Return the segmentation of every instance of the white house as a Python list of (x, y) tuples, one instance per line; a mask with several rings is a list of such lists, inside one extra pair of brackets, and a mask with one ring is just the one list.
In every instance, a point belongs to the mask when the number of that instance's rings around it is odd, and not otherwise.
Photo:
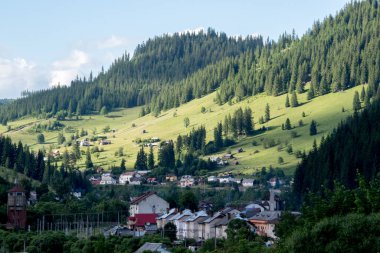
[[(217, 227), (219, 224), (223, 219), (227, 219), (227, 221), (223, 221), (224, 224), (239, 214), (239, 211), (235, 209), (231, 208), (226, 208), (216, 213), (211, 217), (207, 219), (200, 223), (200, 228), (202, 235), (202, 239), (209, 239), (214, 238), (219, 236), (217, 235), (224, 235), (221, 237), (224, 237), (225, 232), (224, 230), (220, 231), (217, 231)], [(222, 229), (226, 228), (226, 226), (222, 227)]]
[(183, 229), (184, 233), (183, 234), (185, 238), (192, 238), (196, 240), (198, 240), (202, 238), (201, 228), (200, 223), (209, 218), (209, 217), (205, 211), (200, 211), (195, 213), (183, 221)]
[(190, 187), (194, 185), (195, 183), (195, 179), (190, 175), (185, 175), (181, 177), (180, 184), (181, 187)]
[(126, 172), (121, 174), (119, 178), (119, 184), (126, 185), (124, 184), (128, 184), (130, 183), (132, 178), (135, 176), (135, 172), (133, 171), (129, 171), (131, 172)]
[(150, 213), (161, 214), (165, 213), (169, 208), (169, 203), (157, 195), (156, 193), (152, 192), (148, 192), (136, 198), (135, 198), (130, 202), (130, 206), (129, 210), (130, 216), (135, 216), (135, 214), (146, 214)]
[(116, 184), (116, 180), (114, 179), (110, 173), (105, 173), (101, 175), (101, 179), (100, 184), (103, 185), (114, 185)]
[(168, 222), (172, 222), (176, 227), (177, 229), (177, 233), (176, 235), (178, 239), (183, 239), (185, 238), (185, 234), (184, 225), (184, 223), (182, 222), (194, 214), (188, 209), (186, 209), (181, 212), (178, 213), (170, 218), (169, 218)]
[(207, 179), (208, 182), (216, 182), (220, 179), (218, 177), (214, 176), (209, 176)]
[(224, 176), (225, 177), (220, 177), (219, 180), (220, 183), (230, 183), (231, 182), (233, 178), (229, 176), (228, 177)]
[(177, 211), (174, 207), (167, 212), (160, 216), (156, 218), (157, 226), (158, 229), (162, 229), (167, 223), (170, 218), (177, 214)]
[(254, 181), (256, 180), (252, 179), (243, 179), (242, 183), (243, 187), (253, 187)]
[(80, 146), (90, 147), (89, 146), (91, 145), (89, 141), (87, 140), (83, 140), (80, 142)]

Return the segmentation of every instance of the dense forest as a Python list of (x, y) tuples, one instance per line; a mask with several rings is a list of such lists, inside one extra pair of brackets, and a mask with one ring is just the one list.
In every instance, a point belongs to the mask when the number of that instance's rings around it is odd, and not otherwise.
[(144, 113), (153, 112), (156, 116), (163, 110), (169, 109), (217, 90), (217, 103), (222, 104), (234, 99), (240, 100), (246, 96), (264, 92), (274, 96), (287, 92), (295, 91), (302, 93), (307, 82), (311, 82), (311, 87), (308, 91), (309, 98), (346, 89), (359, 84), (368, 83), (370, 96), (376, 93), (380, 79), (380, 13), (378, 0), (369, 0), (349, 3), (334, 17), (330, 15), (322, 21), (317, 21), (302, 38), (298, 38), (295, 33), (281, 35), (277, 41), (269, 40), (263, 41), (262, 37), (232, 38), (223, 33), (217, 33), (212, 29), (196, 34), (183, 34), (165, 35), (151, 39), (137, 47), (132, 58), (126, 54), (116, 60), (107, 71), (102, 70), (96, 77), (91, 76), (74, 79), (69, 86), (59, 86), (46, 90), (31, 92), (24, 92), (24, 97), (0, 108), (0, 120), (4, 122), (28, 114), (41, 115), (49, 117), (64, 109), (70, 115), (79, 115), (99, 112), (103, 106), (109, 109), (120, 107), (132, 107), (138, 105), (146, 105)]
[(336, 130), (326, 138), (322, 138), (319, 148), (315, 145), (313, 150), (301, 162), (298, 166), (295, 173), (294, 186), (295, 193), (300, 197), (304, 196), (308, 191), (315, 192), (319, 192), (325, 187), (331, 190), (337, 182), (349, 188), (357, 188), (358, 182), (356, 179), (358, 174), (362, 176), (368, 181), (373, 180), (380, 171), (380, 104), (380, 93), (372, 105), (361, 112), (356, 113), (345, 122), (340, 124)]

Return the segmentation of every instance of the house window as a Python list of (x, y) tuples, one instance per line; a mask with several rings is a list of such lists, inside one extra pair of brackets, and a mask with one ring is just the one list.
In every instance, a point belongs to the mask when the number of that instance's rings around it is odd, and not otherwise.
[(152, 212), (155, 213), (156, 213), (156, 208), (154, 204), (152, 207)]

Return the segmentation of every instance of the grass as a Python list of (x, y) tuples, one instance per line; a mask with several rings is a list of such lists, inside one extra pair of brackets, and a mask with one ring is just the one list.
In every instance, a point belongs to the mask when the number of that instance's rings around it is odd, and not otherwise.
[[(293, 155), (286, 152), (285, 143), (291, 144), (294, 151), (309, 151), (315, 138), (318, 143), (321, 137), (331, 132), (340, 122), (353, 113), (352, 109), (352, 102), (355, 91), (361, 91), (361, 86), (356, 87), (342, 92), (332, 93), (307, 101), (306, 93), (298, 95), (298, 101), (302, 104), (295, 108), (285, 108), (285, 95), (274, 97), (262, 94), (246, 98), (240, 102), (236, 102), (231, 105), (226, 104), (219, 106), (214, 101), (216, 93), (210, 94), (202, 98), (194, 100), (180, 107), (163, 112), (157, 117), (149, 115), (139, 118), (140, 108), (121, 109), (110, 113), (107, 117), (99, 115), (83, 116), (79, 121), (62, 121), (66, 126), (70, 126), (77, 130), (84, 129), (88, 131), (89, 135), (95, 134), (104, 135), (101, 130), (108, 125), (116, 132), (105, 134), (112, 144), (103, 146), (104, 150), (97, 159), (93, 154), (92, 159), (95, 164), (107, 168), (113, 165), (119, 165), (122, 157), (116, 157), (115, 153), (121, 146), (124, 150), (124, 158), (127, 162), (127, 167), (132, 169), (139, 146), (134, 142), (137, 138), (146, 139), (158, 136), (161, 140), (174, 139), (179, 135), (187, 133), (192, 129), (202, 125), (206, 127), (208, 141), (213, 138), (213, 129), (219, 121), (223, 121), (226, 114), (232, 113), (239, 107), (250, 107), (253, 112), (255, 128), (259, 129), (264, 125), (270, 130), (253, 136), (239, 138), (238, 143), (230, 148), (234, 154), (236, 149), (242, 147), (244, 152), (235, 154), (240, 164), (226, 167), (220, 171), (228, 171), (232, 170), (236, 172), (249, 173), (261, 168), (270, 166), (285, 168), (287, 173), (292, 173), (299, 160)], [(8, 123), (12, 128), (20, 130), (6, 132), (6, 127), (0, 127), (0, 132), (9, 136), (15, 141), (20, 140), (34, 149), (43, 148), (58, 148), (62, 151), (66, 148), (57, 144), (57, 131), (44, 133), (46, 141), (44, 145), (37, 144), (37, 133), (29, 133), (32, 126), (37, 122), (46, 123), (48, 120), (40, 120), (33, 118), (27, 118)], [(290, 131), (280, 129), (283, 122), (289, 118), (298, 136), (292, 139)], [(259, 117), (264, 115), (266, 103), (270, 104), (271, 120), (261, 125), (258, 121)], [(267, 149), (263, 147), (263, 140), (274, 140), (282, 145), (282, 149), (278, 149), (278, 145)], [(309, 126), (312, 119), (316, 120), (318, 132), (316, 136), (309, 136)], [(184, 117), (190, 118), (190, 126), (186, 128), (184, 124)], [(84, 157), (79, 161), (78, 166), (83, 166), (85, 158)], [(281, 155), (285, 163), (278, 164), (278, 159)], [(298, 120), (303, 120), (304, 126), (298, 127)], [(201, 107), (206, 107), (206, 113), (201, 113)], [(252, 145), (253, 141), (258, 142), (257, 146)], [(301, 117), (304, 111), (307, 117)], [(66, 138), (72, 134), (65, 133)], [(346, 109), (342, 113), (342, 107)], [(225, 150), (219, 154), (227, 152)]]

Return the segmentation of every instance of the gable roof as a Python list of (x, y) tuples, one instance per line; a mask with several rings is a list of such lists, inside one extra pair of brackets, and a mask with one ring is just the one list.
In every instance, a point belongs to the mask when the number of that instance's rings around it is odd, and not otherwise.
[(128, 218), (129, 220), (137, 222), (134, 224), (139, 227), (143, 227), (144, 226), (148, 223), (152, 224), (156, 224), (156, 219), (157, 215), (156, 214), (152, 214), (148, 213), (150, 214), (136, 214), (133, 216)]
[(253, 222), (257, 221), (268, 222), (274, 222), (278, 221), (279, 218), (281, 214), (281, 211), (262, 211), (264, 212), (260, 212), (249, 218), (250, 221)]
[(8, 192), (12, 193), (10, 192), (25, 192), (25, 190), (21, 186), (17, 184), (17, 185), (8, 191)]
[(150, 196), (154, 195), (157, 193), (150, 191), (149, 191), (144, 194), (140, 196), (133, 199), (130, 203), (130, 205), (134, 205), (139, 203), (143, 200), (144, 200)]
[(185, 220), (185, 222), (191, 222), (196, 220), (201, 217), (208, 217), (207, 213), (204, 211), (200, 211), (198, 212), (197, 212), (192, 215)]
[(166, 213), (158, 217), (157, 216), (157, 220), (166, 219), (170, 216), (173, 215), (175, 215), (177, 212), (175, 208), (170, 209), (167, 213)]

